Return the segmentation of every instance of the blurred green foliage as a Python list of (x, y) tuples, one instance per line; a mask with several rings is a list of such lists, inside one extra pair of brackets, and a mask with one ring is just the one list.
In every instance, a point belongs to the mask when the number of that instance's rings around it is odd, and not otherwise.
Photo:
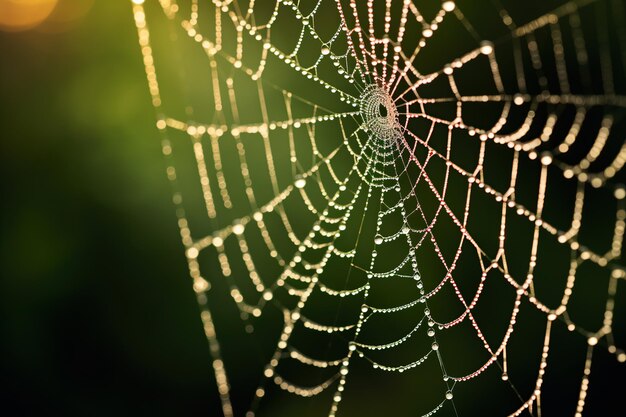
[(0, 103), (2, 195), (0, 279), (0, 374), (3, 382), (1, 414), (15, 416), (30, 415), (99, 416), (178, 415), (182, 410), (207, 409), (210, 389), (208, 353), (179, 240), (169, 187), (164, 169), (129, 3), (124, 1), (99, 1), (85, 18), (66, 32), (46, 33), (45, 27), (22, 33), (0, 33)]

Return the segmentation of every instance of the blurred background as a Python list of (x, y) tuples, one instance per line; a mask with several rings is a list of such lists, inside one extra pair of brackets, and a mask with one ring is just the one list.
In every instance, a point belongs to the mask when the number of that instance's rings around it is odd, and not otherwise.
[(155, 124), (129, 1), (60, 0), (56, 1), (21, 1), (29, 7), (11, 14), (11, 1), (1, 0), (0, 5), (0, 105), (2, 185), (0, 311), (0, 376), (2, 383), (0, 414), (8, 416), (37, 415), (93, 416), (179, 415), (181, 410), (202, 412), (209, 408), (210, 377), (209, 356), (181, 245)]
[[(2, 199), (0, 271), (0, 376), (2, 383), (0, 414), (9, 416), (54, 415), (72, 416), (215, 415), (218, 408), (209, 353), (183, 252), (146, 81), (129, 1), (61, 0), (0, 0), (0, 152), (3, 190)], [(587, 415), (614, 415), (611, 408), (620, 404), (625, 387), (625, 372), (604, 349), (598, 349)], [(624, 341), (623, 307), (615, 326), (620, 326), (622, 347)], [(482, 394), (478, 384), (473, 393), (497, 404), (499, 399)], [(552, 388), (557, 406), (559, 394), (558, 380)], [(404, 415), (409, 411), (399, 408), (391, 414)], [(247, 370), (234, 368), (233, 373), (245, 374)], [(577, 356), (576, 370), (580, 370), (581, 357)], [(579, 378), (564, 385), (579, 384)]]

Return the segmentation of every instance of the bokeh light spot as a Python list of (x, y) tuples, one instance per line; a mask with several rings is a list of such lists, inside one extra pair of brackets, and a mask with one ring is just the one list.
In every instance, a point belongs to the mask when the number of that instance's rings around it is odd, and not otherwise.
[(58, 0), (0, 0), (0, 30), (15, 32), (27, 30), (36, 27), (47, 19), (53, 12), (57, 4)]

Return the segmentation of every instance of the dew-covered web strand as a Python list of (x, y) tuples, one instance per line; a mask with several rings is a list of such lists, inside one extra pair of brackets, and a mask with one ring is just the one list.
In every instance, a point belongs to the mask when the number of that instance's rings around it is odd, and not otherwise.
[[(359, 246), (363, 233), (362, 233), (370, 201), (369, 197), (369, 193), (371, 192), (372, 183), (368, 181), (368, 198), (365, 203), (364, 211), (359, 223), (359, 228), (357, 232), (357, 237), (354, 245), (355, 251)], [(355, 265), (353, 262), (350, 262), (345, 278), (343, 288), (347, 288), (350, 281), (351, 274)], [(336, 313), (332, 322), (333, 323), (337, 323), (340, 313), (342, 306), (341, 299), (338, 305)], [(323, 358), (328, 357), (332, 344), (332, 340), (330, 340), (324, 353), (321, 357)], [(376, 153), (376, 159), (375, 164), (378, 163), (378, 153)], [(335, 364), (339, 365), (339, 361)], [(346, 359), (345, 357), (341, 362)], [(348, 354), (350, 355), (350, 351)]]
[[(425, 214), (421, 208), (414, 184), (418, 184), (421, 179), (411, 180), (409, 173), (409, 165), (403, 156), (404, 150), (408, 154), (407, 157), (410, 161), (413, 151), (408, 147), (406, 142), (402, 142), (401, 144), (398, 144), (399, 152), (396, 161), (402, 161), (402, 170), (400, 174), (398, 174), (396, 169), (396, 173), (398, 180), (401, 175), (406, 175), (412, 185), (412, 189), (406, 194), (414, 198), (417, 204), (417, 210), (425, 224), (429, 225), (424, 231), (423, 240), (428, 232), (434, 245), (437, 247), (437, 245), (435, 237), (431, 230), (434, 227), (441, 205), (438, 210), (433, 216), (433, 220), (429, 222)], [(467, 313), (471, 314), (470, 309), (464, 301), (460, 292), (456, 292), (464, 306), (465, 310), (462, 314), (461, 318), (462, 320)], [(523, 400), (519, 392), (511, 380), (507, 378), (506, 379), (518, 398), (522, 401)], [(438, 322), (432, 319), (435, 324), (444, 328), (448, 328), (450, 323), (457, 324), (457, 319), (447, 324)], [(446, 279), (454, 280), (451, 274), (453, 272), (444, 264), (447, 274)], [(498, 359), (495, 362), (505, 374), (505, 369)], [(425, 175), (425, 164), (420, 171), (419, 176)], [(479, 255), (487, 255), (479, 248), (477, 248)], [(420, 230), (416, 230), (409, 228), (409, 232), (421, 232)], [(432, 292), (425, 295), (426, 300), (434, 293)], [(463, 236), (459, 245), (460, 248), (463, 242), (464, 236)], [(444, 262), (443, 258), (439, 257), (443, 264)], [(452, 378), (456, 383), (457, 378)], [(467, 219), (464, 219), (464, 225)], [(441, 286), (440, 282), (437, 287)], [(441, 253), (439, 249), (437, 253)], [(459, 254), (457, 250), (457, 258)], [(469, 202), (469, 195), (467, 199)], [(533, 414), (531, 410), (531, 415)]]
[[(622, 188), (615, 188), (615, 196), (622, 206), (618, 209), (612, 252), (607, 255), (596, 254), (587, 249), (580, 251), (576, 238), (580, 228), (575, 222), (567, 232), (561, 232), (541, 219), (541, 207), (534, 213), (514, 200), (519, 155), (528, 154), (531, 160), (540, 157), (534, 150), (545, 140), (521, 142), (534, 118), (530, 115), (517, 133), (505, 135), (497, 134), (506, 122), (511, 105), (531, 104), (534, 113), (539, 103), (572, 104), (578, 108), (574, 125), (579, 127), (585, 117), (585, 109), (601, 104), (624, 106), (624, 97), (614, 94), (610, 65), (612, 57), (604, 52), (602, 56), (604, 95), (592, 97), (563, 94), (569, 91), (567, 77), (563, 77), (563, 56), (558, 56), (563, 36), (558, 28), (559, 18), (578, 15), (577, 9), (594, 1), (571, 2), (524, 25), (516, 26), (508, 13), (497, 0), (493, 0), (512, 36), (490, 43), (482, 41), (476, 30), (453, 1), (443, 1), (441, 9), (433, 20), (426, 22), (414, 1), (402, 1), (401, 18), (395, 43), (391, 36), (391, 0), (386, 0), (383, 6), (375, 10), (373, 1), (366, 2), (367, 19), (362, 23), (355, 0), (350, 1), (346, 9), (339, 0), (335, 0), (341, 22), (331, 39), (324, 42), (315, 32), (315, 14), (323, 2), (319, 0), (311, 12), (306, 15), (299, 11), (300, 1), (279, 1), (267, 23), (257, 25), (254, 12), (255, 2), (251, 2), (244, 16), (237, 1), (213, 1), (218, 24), (215, 26), (215, 39), (201, 33), (197, 24), (200, 18), (200, 3), (192, 1), (191, 18), (179, 21), (191, 40), (202, 46), (213, 65), (216, 55), (256, 82), (264, 120), (257, 125), (240, 125), (236, 119), (229, 127), (222, 113), (218, 113), (225, 126), (188, 124), (161, 115), (161, 99), (141, 0), (133, 0), (136, 21), (153, 102), (159, 116), (158, 126), (164, 137), (163, 148), (167, 158), (172, 153), (167, 137), (167, 129), (186, 132), (194, 142), (194, 149), (200, 148), (203, 136), (210, 136), (213, 145), (214, 168), (218, 175), (218, 193), (211, 192), (204, 153), (199, 149), (195, 153), (202, 179), (206, 179), (205, 200), (210, 220), (217, 218), (214, 199), (221, 197), (226, 208), (229, 192), (221, 169), (218, 140), (226, 140), (230, 132), (238, 144), (244, 147), (239, 134), (259, 134), (265, 143), (265, 155), (275, 198), (259, 207), (254, 192), (254, 178), (247, 176), (250, 206), (256, 211), (217, 231), (210, 236), (193, 241), (182, 204), (182, 195), (175, 189), (174, 202), (177, 204), (183, 244), (186, 246), (191, 275), (203, 310), (203, 319), (214, 362), (214, 368), (225, 415), (232, 415), (227, 377), (204, 293), (209, 290), (209, 283), (201, 275), (196, 259), (200, 251), (212, 247), (216, 249), (224, 277), (230, 276), (229, 256), (223, 246), (224, 240), (234, 235), (237, 238), (252, 280), (263, 296), (255, 306), (246, 301), (235, 285), (230, 293), (239, 308), (255, 317), (260, 316), (268, 301), (284, 312), (285, 329), (293, 329), (294, 322), (306, 319), (299, 314), (306, 304), (307, 295), (317, 287), (331, 297), (358, 296), (362, 293), (367, 297), (367, 286), (355, 290), (330, 289), (322, 284), (316, 285), (327, 259), (341, 254), (334, 249), (327, 250), (320, 270), (310, 276), (289, 276), (296, 264), (305, 264), (302, 255), (307, 248), (325, 247), (326, 243), (316, 243), (316, 232), (333, 237), (332, 243), (342, 234), (314, 228), (329, 220), (325, 212), (339, 194), (326, 196), (327, 209), (317, 209), (307, 196), (304, 187), (311, 179), (323, 190), (323, 183), (319, 171), (325, 165), (330, 169), (333, 159), (345, 146), (356, 157), (350, 175), (355, 171), (360, 181), (353, 203), (362, 191), (362, 184), (367, 184), (366, 210), (369, 207), (369, 196), (375, 182), (370, 179), (371, 158), (367, 158), (366, 170), (359, 171), (357, 153), (354, 154), (347, 140), (325, 157), (322, 157), (311, 170), (304, 171), (298, 161), (292, 161), (293, 184), (280, 191), (269, 145), (273, 129), (285, 129), (291, 132), (301, 126), (315, 126), (316, 123), (338, 122), (342, 137), (355, 138), (361, 154), (373, 146), (372, 134), (384, 135), (386, 140), (394, 139), (395, 125), (385, 127), (386, 107), (377, 114), (384, 120), (368, 133), (363, 141), (358, 139), (360, 128), (346, 136), (342, 120), (344, 117), (359, 122), (358, 112), (337, 115), (328, 110), (327, 115), (296, 121), (290, 114), (288, 120), (275, 121), (265, 104), (265, 94), (262, 86), (268, 84), (263, 76), (269, 54), (291, 66), (299, 74), (323, 86), (343, 101), (357, 107), (360, 99), (354, 93), (342, 90), (318, 77), (317, 66), (327, 55), (341, 75), (361, 93), (373, 84), (386, 90), (405, 111), (398, 111), (398, 116), (406, 118), (403, 134), (414, 141), (413, 151), (404, 139), (398, 140), (404, 147), (397, 157), (402, 159), (403, 169), (395, 178), (408, 173), (411, 163), (419, 169), (418, 180), (410, 181), (412, 190), (404, 196), (399, 192), (399, 205), (409, 198), (416, 197), (416, 188), (422, 179), (440, 203), (435, 214), (429, 223), (417, 200), (416, 209), (404, 217), (408, 225), (408, 216), (417, 212), (427, 226), (415, 246), (406, 233), (408, 247), (420, 248), (422, 240), (428, 235), (447, 274), (423, 301), (436, 295), (440, 288), (450, 282), (465, 310), (459, 318), (448, 323), (441, 323), (443, 329), (455, 326), (468, 318), (493, 358), (475, 373), (451, 380), (464, 382), (478, 375), (494, 362), (500, 366), (500, 353), (504, 358), (503, 373), (506, 374), (506, 340), (514, 328), (511, 321), (504, 341), (495, 354), (488, 345), (472, 314), (473, 307), (479, 302), (480, 290), (469, 305), (456, 286), (453, 274), (455, 259), (450, 266), (444, 258), (432, 230), (439, 216), (449, 216), (462, 233), (461, 245), (466, 238), (476, 250), (479, 263), (483, 257), (492, 262), (483, 272), (484, 275), (494, 268), (505, 274), (506, 281), (517, 290), (515, 310), (523, 296), (548, 316), (541, 370), (545, 368), (550, 340), (551, 322), (557, 317), (567, 323), (570, 330), (575, 330), (588, 337), (588, 355), (582, 380), (577, 414), (581, 414), (588, 385), (593, 347), (605, 336), (609, 343), (609, 351), (615, 353), (622, 362), (626, 355), (615, 347), (612, 335), (612, 318), (605, 318), (604, 329), (593, 334), (571, 323), (566, 308), (561, 311), (550, 309), (535, 297), (532, 280), (535, 260), (530, 261), (529, 276), (521, 285), (509, 273), (505, 261), (504, 238), (506, 211), (512, 209), (534, 225), (533, 256), (536, 259), (539, 229), (558, 237), (560, 243), (572, 246), (572, 258), (577, 253), (576, 262), (589, 260), (603, 267), (612, 262), (615, 265), (621, 251), (624, 210), (621, 201), (624, 197)], [(465, 228), (469, 212), (469, 196), (461, 222), (446, 204), (446, 187), (451, 170), (469, 180), (468, 195), (474, 186), (503, 204), (500, 248), (494, 261), (478, 245), (481, 236), (472, 237)], [(421, 75), (412, 64), (418, 59), (420, 50), (445, 26), (445, 16), (455, 16), (480, 46), (433, 74)], [(547, 85), (534, 31), (551, 24), (561, 95), (534, 96), (527, 93), (524, 67), (520, 70), (522, 45), (525, 41), (530, 51), (534, 71), (539, 75), (539, 84), (546, 90)], [(544, 189), (537, 204), (541, 206), (545, 195), (547, 166), (554, 165), (564, 170), (566, 179), (576, 176), (580, 187), (583, 187), (576, 195), (575, 217), (580, 215), (584, 203), (584, 184), (603, 187), (622, 167), (623, 147), (619, 157), (603, 171), (603, 176), (590, 177), (585, 169), (595, 161), (604, 146), (608, 132), (598, 139), (583, 165), (569, 166), (553, 159), (552, 155), (541, 154), (542, 176), (540, 188)], [(467, 172), (451, 160), (449, 146), (447, 155), (442, 155), (427, 144), (436, 124), (447, 125), (451, 133), (455, 129), (481, 139), (481, 159), (474, 172)], [(494, 189), (483, 181), (484, 142), (488, 140), (513, 148), (512, 186), (505, 194)], [(497, 96), (462, 97), (455, 85), (454, 72), (462, 69), (467, 62), (487, 56), (491, 65), (491, 76), (497, 88)], [(263, 232), (266, 247), (275, 254), (283, 271), (280, 280), (268, 287), (259, 278), (249, 254), (255, 249), (249, 249), (245, 241), (244, 228), (257, 226)], [(271, 42), (269, 29), (263, 37), (259, 32), (270, 27), (281, 11), (290, 10), (301, 23), (296, 47), (290, 52), (281, 51)], [(462, 120), (463, 102), (505, 102), (500, 122), (487, 131), (466, 125)], [(293, 233), (287, 213), (281, 203), (299, 192), (308, 209), (317, 218), (307, 238), (301, 240)], [(519, 94), (505, 95), (493, 49), (510, 40), (515, 53)], [(277, 212), (293, 244), (304, 248), (288, 262), (282, 258), (264, 224), (263, 217)], [(275, 358), (266, 368), (266, 376), (288, 392), (307, 396), (318, 393), (289, 383), (273, 373), (289, 343), (289, 335), (283, 330)], [(447, 77), (455, 95), (449, 98), (419, 99), (418, 88), (440, 77)], [(320, 53), (311, 67), (301, 67), (297, 55), (307, 33), (314, 39), (320, 40)], [(408, 57), (402, 47), (406, 19), (413, 18), (422, 26), (422, 39)], [(449, 101), (457, 102), (457, 119), (450, 121), (432, 117), (424, 109), (424, 104)], [(426, 171), (430, 158), (441, 158), (447, 164), (444, 190), (438, 191)], [(262, 47), (263, 55), (256, 70), (243, 64), (245, 46), (241, 40), (248, 35)], [(228, 21), (238, 30), (237, 47), (233, 53), (227, 53), (221, 47), (221, 25)], [(300, 294), (298, 309), (290, 311), (272, 296), (278, 287), (294, 289), (294, 295)], [(424, 141), (407, 129), (409, 118), (422, 118), (432, 123), (428, 138)], [(526, 410), (532, 413), (534, 404), (540, 414), (541, 375), (537, 378), (537, 388), (525, 405), (514, 413), (516, 415)], [(616, 279), (624, 278), (623, 270), (615, 269), (611, 276), (606, 311), (613, 313)], [(383, 162), (376, 146), (372, 150), (374, 158), (372, 175), (378, 175), (376, 167), (380, 162), (383, 174), (388, 166), (386, 149), (391, 145), (385, 142), (382, 148)], [(374, 12), (386, 15), (382, 40), (374, 37)], [(331, 43), (342, 33), (346, 36), (347, 48), (343, 55), (336, 55)], [(178, 6), (172, 1), (162, 0), (161, 5), (168, 17), (178, 18)], [(321, 107), (284, 90), (286, 107), (295, 98), (313, 108), (314, 115)], [(290, 279), (309, 280), (310, 285), (304, 293), (285, 283)], [(566, 153), (578, 138), (577, 132), (569, 136), (554, 155)], [(333, 325), (310, 324), (314, 322), (306, 320), (305, 326), (329, 332), (344, 331)], [(413, 155), (418, 144), (428, 149), (428, 159), (423, 164)], [(572, 21), (579, 50), (584, 38), (573, 17)], [(336, 219), (345, 229), (351, 210), (344, 210), (344, 215)], [(359, 226), (357, 241), (351, 251), (353, 256), (362, 234), (365, 211)], [(348, 366), (342, 363), (338, 378), (341, 381), (347, 380)], [(310, 358), (298, 357), (303, 362), (339, 365), (337, 361), (311, 361)], [(569, 273), (567, 288), (571, 293), (577, 272)], [(378, 208), (379, 219), (383, 211), (384, 178), (381, 186), (381, 200)], [(259, 387), (253, 409), (255, 409), (266, 391)], [(174, 184), (177, 176), (173, 165), (168, 167), (168, 175)], [(364, 307), (373, 314), (387, 310), (369, 306), (364, 301)], [(355, 27), (349, 29), (344, 12), (352, 15)], [(357, 328), (368, 320), (362, 311), (355, 325)], [(610, 131), (613, 118), (605, 118), (603, 129)], [(336, 394), (330, 414), (337, 412), (339, 402)], [(409, 111), (410, 105), (419, 104), (422, 112)], [(379, 59), (375, 45), (383, 44), (382, 56)], [(566, 290), (560, 308), (566, 306), (569, 295)], [(408, 86), (405, 90), (395, 92), (403, 80)], [(239, 154), (242, 167), (246, 163), (245, 151)], [(343, 181), (334, 180), (336, 186), (344, 187), (349, 178)], [(447, 375), (439, 352), (436, 348), (443, 374)], [(222, 100), (219, 91), (214, 93), (215, 104)], [(351, 262), (345, 281), (346, 287), (353, 267)], [(230, 77), (229, 94), (236, 90)], [(374, 260), (367, 270), (375, 275)], [(231, 106), (235, 104), (234, 95), (229, 96)], [(415, 305), (411, 303), (396, 308), (409, 308)], [(213, 75), (216, 81), (220, 76), (216, 69)], [(354, 67), (350, 68), (349, 58), (354, 59)], [(309, 137), (314, 148), (316, 137)], [(402, 153), (406, 151), (409, 159), (405, 161)], [(586, 69), (585, 63), (579, 60), (579, 66)], [(301, 260), (293, 264), (297, 255)], [(404, 96), (415, 95), (413, 100)], [(395, 345), (383, 345), (386, 349)]]
[[(358, 197), (362, 185), (359, 185), (359, 189), (354, 193), (355, 199)], [(354, 165), (352, 170), (350, 172), (350, 176), (353, 172), (357, 172), (355, 170), (356, 165)], [(370, 167), (369, 162), (365, 172), (366, 173), (369, 171)], [(276, 355), (275, 353), (275, 359), (278, 359), (280, 354), (279, 355), (278, 350)], [(322, 219), (318, 219), (315, 224), (319, 225)], [(347, 216), (349, 216), (349, 212), (347, 212), (344, 216), (344, 221)], [(361, 149), (364, 151), (369, 147), (365, 146)], [(273, 374), (273, 370), (272, 373), (265, 374), (268, 375), (272, 376)], [(335, 237), (335, 239), (340, 236), (339, 235), (338, 233)], [(301, 309), (304, 308), (304, 304), (299, 308)], [(331, 252), (329, 251), (328, 250), (327, 254)], [(315, 284), (318, 281), (314, 281)], [(273, 369), (275, 367), (273, 367), (269, 369)], [(313, 289), (312, 287), (311, 290)]]
[[(401, 152), (398, 150), (398, 154), (393, 164), (396, 183), (399, 199), (399, 204), (403, 206), (403, 197), (400, 190), (400, 175), (403, 174), (409, 176), (408, 168), (404, 162)], [(444, 365), (442, 355), (439, 349), (437, 349), (437, 356), (444, 381), (447, 388), (446, 399), (450, 400), (453, 408), (454, 414), (458, 416), (458, 412), (453, 397), (453, 390), (456, 380), (450, 385), (449, 377)], [(405, 234), (408, 245), (411, 249), (412, 257), (412, 261), (417, 265), (417, 261), (414, 250), (420, 246), (413, 246), (410, 236), (412, 230), (408, 223), (408, 217), (404, 215), (405, 221), (405, 225), (409, 227), (409, 231)], [(438, 344), (435, 328), (436, 321), (433, 319), (432, 315), (428, 314), (429, 326), (429, 335), (434, 339), (434, 344)], [(427, 224), (427, 219), (421, 208), (417, 193), (412, 191), (408, 194), (415, 197), (416, 207), (421, 216), (423, 221)], [(403, 169), (402, 174), (398, 174), (396, 161), (401, 160), (403, 164)], [(424, 304), (427, 310), (430, 311), (427, 299), (424, 297)], [(415, 274), (420, 275), (417, 266), (413, 269)], [(410, 181), (409, 177), (409, 183), (417, 185), (419, 182), (419, 178), (416, 182)], [(402, 148), (403, 142), (397, 144), (397, 148)], [(421, 172), (426, 177), (427, 173), (423, 169)], [(422, 291), (422, 297), (425, 296), (424, 291)], [(405, 149), (410, 152), (409, 148), (403, 148)], [(427, 233), (430, 233), (427, 227)], [(394, 151), (397, 150), (394, 146)]]

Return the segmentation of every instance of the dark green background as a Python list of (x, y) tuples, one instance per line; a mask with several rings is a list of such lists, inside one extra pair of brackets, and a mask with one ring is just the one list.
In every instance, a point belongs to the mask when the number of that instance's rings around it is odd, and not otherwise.
[(119, 416), (126, 415), (178, 415), (182, 410), (198, 412), (209, 407), (209, 357), (182, 251), (147, 88), (130, 6), (127, 1), (98, 1), (83, 21), (64, 33), (47, 33), (37, 30), (16, 34), (0, 33), (0, 78), (1, 104), (2, 235), (0, 305), (0, 334), (2, 393), (1, 415)]

